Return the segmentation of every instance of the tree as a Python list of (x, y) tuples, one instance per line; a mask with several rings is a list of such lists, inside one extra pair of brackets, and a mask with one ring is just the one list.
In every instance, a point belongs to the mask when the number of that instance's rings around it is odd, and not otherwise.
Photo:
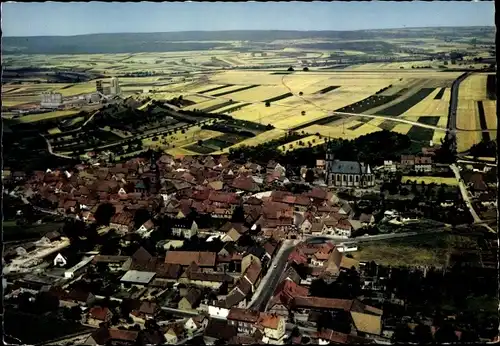
[(309, 71), (308, 67), (304, 67), (303, 70), (304, 72), (308, 72)]
[(305, 181), (309, 183), (310, 183), (314, 182), (315, 176), (313, 170), (309, 169), (306, 172), (305, 177)]
[(305, 111), (301, 111), (301, 115), (303, 116), (307, 113)]
[(198, 140), (197, 143), (198, 146), (202, 146), (203, 142), (202, 140)]
[(270, 107), (270, 102), (268, 101), (265, 102), (265, 107)]
[(303, 92), (301, 90), (299, 93), (299, 96), (303, 96)]
[(458, 338), (457, 337), (454, 328), (448, 323), (446, 323), (438, 329), (435, 334), (435, 340), (436, 342), (441, 344), (446, 343), (452, 343), (456, 342)]
[(392, 342), (402, 343), (406, 343), (410, 342), (412, 337), (410, 328), (405, 324), (401, 324), (396, 327), (391, 339)]
[(292, 66), (290, 66), (287, 71), (289, 72), (293, 72), (294, 70)]
[(244, 210), (242, 206), (237, 206), (234, 210), (233, 212), (231, 221), (235, 223), (244, 223), (245, 221), (245, 214)]
[(430, 343), (434, 340), (433, 339), (430, 327), (426, 325), (420, 324), (415, 327), (414, 332), (414, 342), (416, 342), (420, 344), (425, 344)]

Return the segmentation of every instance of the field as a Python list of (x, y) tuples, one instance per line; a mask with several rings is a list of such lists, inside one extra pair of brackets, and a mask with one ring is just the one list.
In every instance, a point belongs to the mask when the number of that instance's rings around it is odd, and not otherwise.
[(361, 244), (358, 251), (353, 253), (354, 258), (361, 261), (374, 261), (378, 264), (394, 266), (428, 266), (445, 267), (450, 264), (450, 258), (455, 249), (468, 248), (477, 248), (477, 241), (472, 238), (457, 236), (444, 233), (445, 234), (424, 234), (412, 237), (385, 241), (381, 241), (374, 244)]
[(412, 182), (414, 181), (420, 184), (423, 182), (428, 185), (432, 183), (440, 185), (440, 184), (444, 184), (452, 186), (457, 186), (458, 184), (457, 180), (455, 178), (449, 177), (423, 177), (407, 176), (403, 176), (401, 180), (402, 182), (406, 183), (408, 180)]
[[(442, 72), (459, 66), (443, 65), (443, 61), (428, 58), (430, 54), (465, 49), (471, 53), (462, 62), (470, 65), (472, 57), (483, 56), (487, 50), (461, 42), (446, 42), (441, 36), (436, 31), (431, 37), (406, 39), (402, 38), (346, 40), (340, 38), (332, 41), (323, 38), (277, 39), (268, 42), (259, 49), (240, 40), (215, 40), (208, 42), (201, 40), (169, 42), (162, 52), (147, 51), (136, 52), (137, 47), (129, 46), (130, 52), (108, 53), (72, 54), (2, 55), (2, 61), (9, 67), (8, 80), (2, 87), (3, 111), (7, 114), (14, 114), (14, 108), (31, 107), (39, 104), (41, 91), (60, 91), (66, 99), (95, 91), (95, 80), (101, 80), (106, 87), (111, 76), (119, 77), (123, 97), (148, 98), (164, 101), (181, 96), (192, 103), (182, 109), (231, 115), (234, 119), (275, 126), (274, 130), (261, 133), (236, 143), (215, 138), (222, 135), (220, 131), (202, 130), (196, 126), (175, 138), (165, 135), (154, 141), (152, 136), (143, 140), (144, 147), (158, 147), (180, 154), (206, 153), (212, 150), (227, 152), (230, 147), (244, 144), (255, 145), (280, 136), (288, 130), (302, 131), (311, 137), (303, 145), (317, 145), (323, 141), (318, 135), (351, 139), (383, 129), (410, 135), (414, 140), (437, 143), (444, 137), (445, 131), (428, 129), (384, 119), (372, 119), (362, 116), (331, 114), (335, 111), (355, 114), (378, 115), (415, 121), (446, 129), (451, 83), (462, 73), (457, 71)], [(460, 96), (469, 95), (459, 103), (459, 113), (470, 111), (478, 114), (471, 117), (458, 117), (459, 126), (470, 128), (480, 126), (478, 101), (482, 101), (483, 125), (490, 129), (496, 129), (496, 104), (491, 76), (488, 83), (486, 74), (465, 80)], [(22, 122), (34, 122), (48, 118), (62, 118), (75, 113), (69, 111), (19, 117)], [(459, 148), (470, 145), (483, 137), (476, 132), (458, 133)], [(65, 69), (74, 74), (68, 77), (62, 73), (45, 73), (56, 68), (60, 71)], [(288, 150), (300, 147), (297, 143), (287, 143)], [(24, 70), (32, 70), (30, 77), (23, 75)], [(418, 52), (402, 52), (406, 49), (413, 49)], [(75, 78), (80, 81), (68, 81), (64, 79)], [(393, 33), (379, 33), (383, 36)]]
[[(457, 132), (457, 144), (459, 152), (463, 152), (469, 149), (473, 145), (478, 143), (483, 139), (496, 139), (497, 120), (496, 113), (496, 100), (490, 100), (488, 96), (487, 84), (488, 74), (474, 74), (465, 79), (460, 85), (459, 94), (459, 99), (457, 111), (457, 130), (475, 130), (477, 131)], [(491, 130), (488, 132), (482, 133), (477, 130)]]

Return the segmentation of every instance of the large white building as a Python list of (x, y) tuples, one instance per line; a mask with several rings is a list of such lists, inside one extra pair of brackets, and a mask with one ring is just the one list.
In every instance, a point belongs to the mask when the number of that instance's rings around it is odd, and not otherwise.
[(46, 108), (57, 108), (63, 105), (63, 98), (61, 93), (47, 92), (45, 92), (41, 94), (41, 107)]
[(119, 95), (120, 93), (120, 88), (118, 78), (114, 77), (112, 79), (111, 77), (110, 90), (110, 94), (113, 95)]

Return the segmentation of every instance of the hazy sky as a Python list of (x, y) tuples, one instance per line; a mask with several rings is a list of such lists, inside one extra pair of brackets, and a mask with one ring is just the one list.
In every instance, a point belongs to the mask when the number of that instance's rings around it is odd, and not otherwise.
[(42, 3), (2, 3), (2, 30), (4, 36), (15, 36), (74, 35), (94, 33), (140, 32), (240, 30), (345, 30), (437, 26), (494, 26), (494, 2), (469, 2), (435, 1), (431, 2), (284, 2), (199, 3), (153, 3), (149, 2), (133, 3), (105, 3), (101, 2), (71, 3), (48, 2)]

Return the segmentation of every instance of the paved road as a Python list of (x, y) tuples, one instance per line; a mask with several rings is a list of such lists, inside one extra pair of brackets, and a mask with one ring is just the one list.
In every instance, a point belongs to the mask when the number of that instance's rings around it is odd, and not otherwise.
[(274, 291), (283, 272), (289, 255), (295, 246), (297, 242), (290, 240), (285, 240), (279, 250), (272, 262), (267, 273), (261, 281), (257, 289), (254, 293), (251, 301), (249, 304), (249, 308), (264, 310), (270, 297)]
[(469, 193), (462, 179), (461, 180), (460, 172), (458, 168), (454, 163), (450, 167), (454, 173), (456, 178), (459, 182), (459, 186), (462, 197), (466, 204), (474, 220), (474, 223), (479, 225), (486, 229), (490, 232), (496, 233), (497, 232), (481, 220), (477, 213), (473, 207), (471, 202)]

